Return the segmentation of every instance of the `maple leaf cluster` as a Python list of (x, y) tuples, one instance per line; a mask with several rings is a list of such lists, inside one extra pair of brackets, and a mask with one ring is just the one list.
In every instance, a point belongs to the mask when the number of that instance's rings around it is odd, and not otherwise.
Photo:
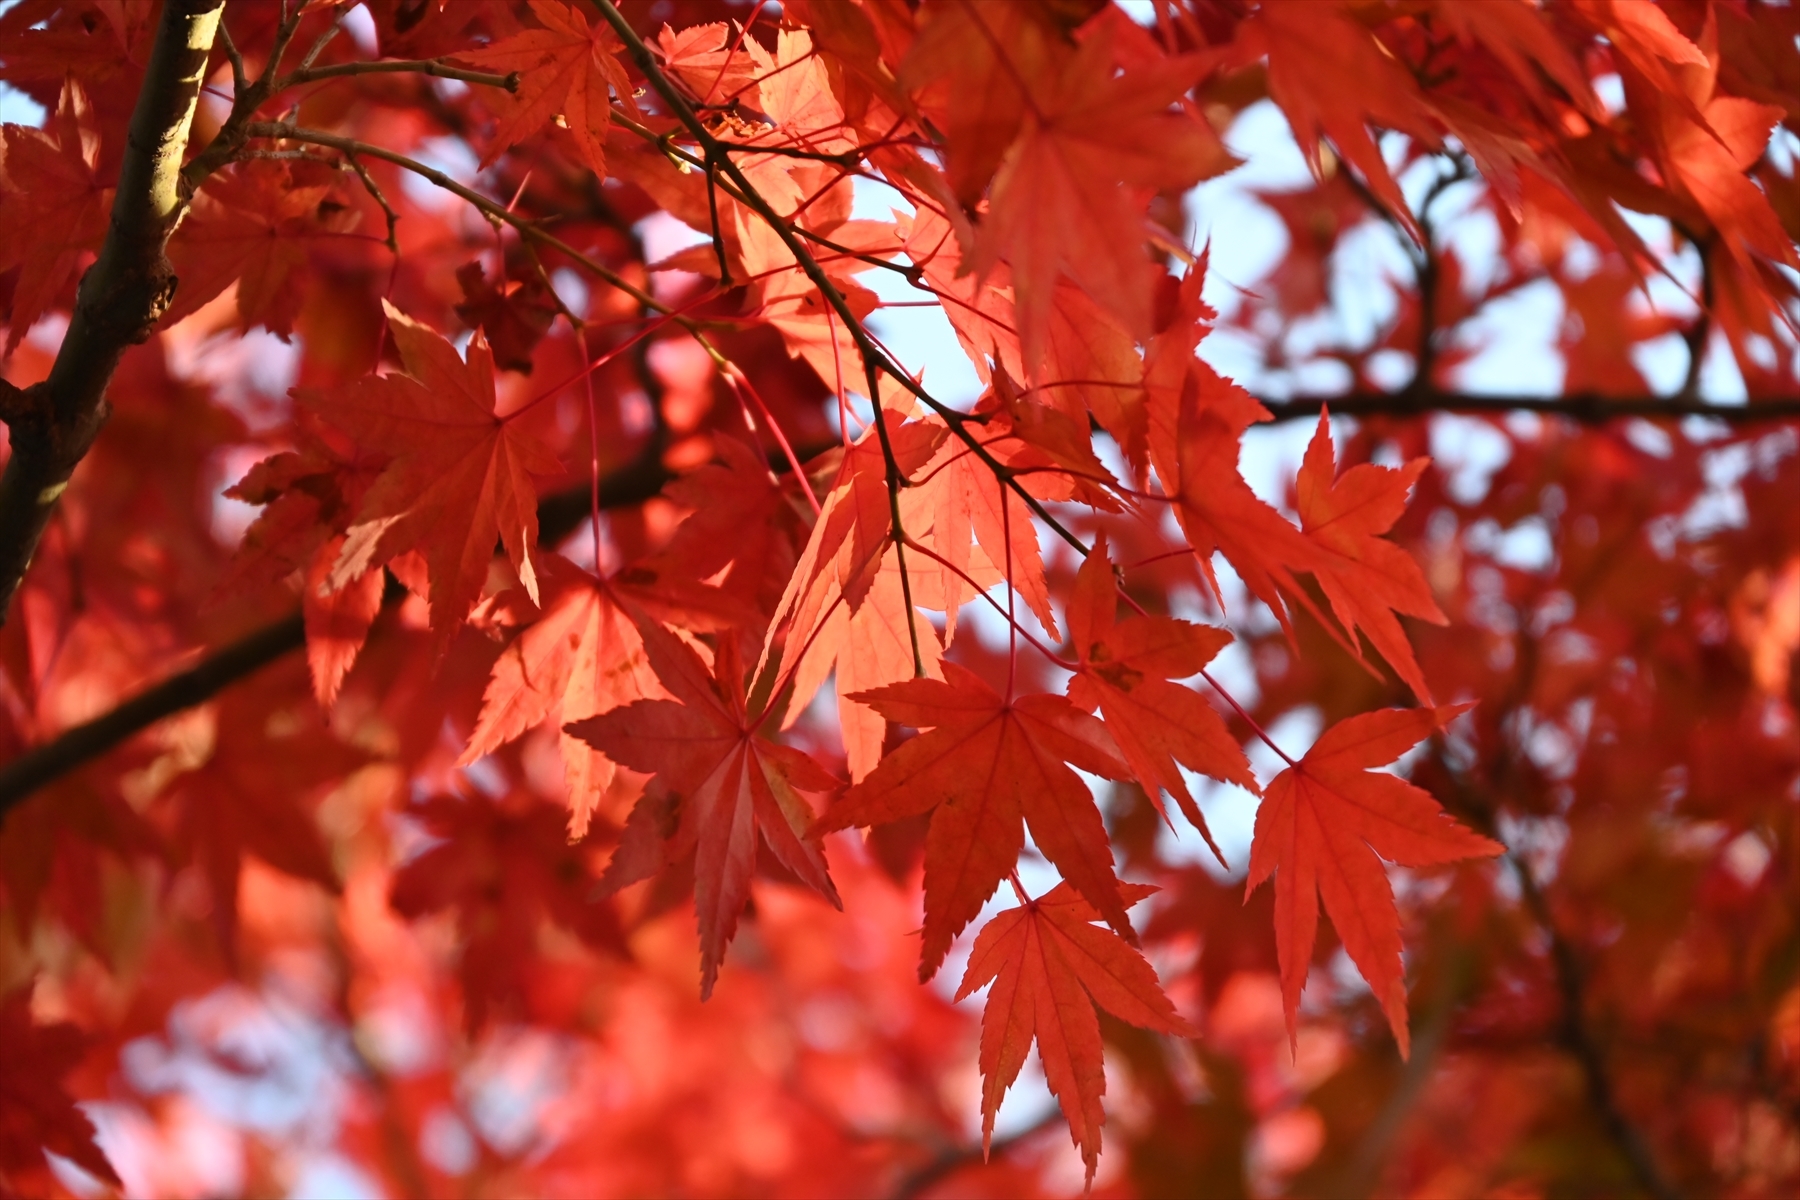
[[(53, 504), (0, 636), (0, 1194), (131, 1192), (1115, 1194), (1773, 1194), (1800, 1184), (1800, 669), (1800, 186), (1800, 19), (1738, 0), (1364, 3), (889, 0), (320, 2), (23, 0), (0, 14), (0, 81), (45, 113), (0, 132), (0, 270), (9, 476), (59, 440), (57, 391), (87, 336), (114, 341), (98, 436)], [(127, 226), (177, 21), (207, 55), (162, 224)], [(1294, 184), (1240, 190), (1287, 240), (1260, 276), (1222, 277), (1241, 232), (1206, 221), (1271, 121), (1307, 168)], [(1551, 295), (1559, 395), (1479, 395), (1510, 303)], [(154, 237), (170, 278), (138, 332), (92, 319), (121, 237)], [(977, 386), (956, 397), (895, 336), (910, 308), (928, 309)]]

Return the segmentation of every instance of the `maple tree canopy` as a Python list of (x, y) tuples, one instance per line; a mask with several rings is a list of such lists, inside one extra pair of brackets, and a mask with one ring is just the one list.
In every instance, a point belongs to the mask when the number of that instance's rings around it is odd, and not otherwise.
[(0, 10), (0, 99), (39, 116), (0, 129), (0, 421), (0, 1196), (93, 1195), (1794, 1195), (1800, 1171), (1800, 9), (1743, 0), (20, 0)]

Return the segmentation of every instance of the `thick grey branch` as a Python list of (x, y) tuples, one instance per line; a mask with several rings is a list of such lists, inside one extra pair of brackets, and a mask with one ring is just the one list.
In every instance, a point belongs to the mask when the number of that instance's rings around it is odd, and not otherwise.
[(109, 229), (96, 263), (81, 280), (72, 319), (47, 380), (17, 396), (8, 395), (2, 412), (10, 428), (12, 455), (0, 480), (0, 621), (3, 617), (60, 495), (106, 419), (105, 390), (126, 348), (147, 338), (171, 300), (177, 282), (163, 250), (181, 211), (180, 173), (196, 103), (225, 0), (168, 0), (164, 8), (131, 122)]

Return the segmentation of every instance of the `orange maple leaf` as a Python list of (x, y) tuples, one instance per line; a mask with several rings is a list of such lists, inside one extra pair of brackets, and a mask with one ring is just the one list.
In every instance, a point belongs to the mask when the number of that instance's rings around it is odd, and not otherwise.
[[(1065, 882), (1043, 896), (996, 915), (978, 934), (956, 999), (960, 1000), (992, 982), (983, 1016), (979, 1058), (983, 1079), (983, 1152), (990, 1148), (995, 1115), (1035, 1039), (1048, 1086), (1059, 1102), (1092, 1181), (1101, 1147), (1105, 1082), (1101, 1033), (1095, 1007), (1140, 1028), (1182, 1037), (1197, 1035), (1163, 992), (1151, 965), (1118, 935), (1093, 924), (1101, 915)], [(1142, 884), (1121, 884), (1123, 905), (1131, 906), (1157, 890)]]
[(1132, 775), (1104, 724), (1060, 696), (1039, 694), (1004, 699), (978, 676), (955, 663), (944, 662), (944, 680), (916, 679), (854, 696), (891, 721), (927, 731), (890, 752), (866, 779), (849, 789), (819, 825), (823, 831), (878, 824), (933, 811), (925, 849), (925, 912), (920, 977), (929, 980), (942, 962), (955, 935), (970, 922), (1018, 861), (1027, 822), (1038, 848), (1117, 931), (1133, 939), (1103, 822), (1089, 790), (1070, 766), (1118, 780)]
[(604, 21), (591, 26), (575, 7), (552, 0), (531, 0), (530, 9), (542, 28), (526, 30), (485, 49), (459, 52), (456, 57), (473, 65), (521, 74), (517, 94), (505, 109), (495, 134), (480, 162), (484, 168), (506, 150), (560, 116), (573, 138), (580, 155), (599, 177), (605, 178), (605, 148), (611, 109), (609, 91), (616, 94), (625, 110), (637, 115), (631, 82), (616, 54), (623, 46)]
[(1116, 622), (1116, 587), (1106, 544), (1101, 539), (1080, 568), (1069, 610), (1070, 644), (1078, 655), (1081, 669), (1067, 684), (1069, 699), (1089, 711), (1100, 708), (1122, 754), (1160, 813), (1165, 814), (1159, 793), (1167, 789), (1223, 865), (1225, 861), (1176, 763), (1256, 793), (1261, 791), (1243, 751), (1213, 707), (1191, 689), (1171, 681), (1196, 675), (1233, 637), (1225, 630), (1160, 616), (1142, 615)]
[(1434, 702), (1407, 638), (1394, 613), (1399, 612), (1441, 625), (1447, 623), (1417, 563), (1400, 547), (1382, 537), (1403, 514), (1408, 492), (1431, 461), (1421, 456), (1396, 469), (1367, 463), (1353, 466), (1338, 478), (1327, 416), (1322, 412), (1297, 478), (1297, 504), (1303, 531), (1320, 552), (1311, 570), (1353, 643), (1359, 628), (1426, 706)]
[(738, 100), (753, 106), (759, 101), (755, 80), (759, 64), (751, 57), (750, 46), (757, 43), (727, 22), (717, 21), (674, 30), (665, 22), (655, 41), (665, 69), (686, 84), (690, 93), (704, 106), (721, 106)]
[[(925, 542), (984, 586), (1006, 580), (1053, 638), (1057, 630), (1032, 513), (1021, 497), (959, 440), (946, 440), (920, 474), (919, 483), (901, 494), (901, 512), (908, 536)], [(1017, 462), (1016, 452), (1028, 449), (1008, 435), (1006, 416), (983, 404), (990, 418), (984, 438), (994, 459), (1008, 466), (1037, 466), (1044, 458)], [(946, 609), (954, 609), (968, 593), (967, 581), (945, 569), (942, 587)], [(938, 564), (909, 557), (908, 571), (929, 575)], [(1056, 485), (1061, 481), (1039, 474), (1034, 481)], [(935, 589), (915, 587), (915, 595)]]
[[(835, 674), (840, 732), (852, 781), (859, 782), (879, 764), (887, 724), (880, 714), (856, 698), (859, 693), (914, 677), (913, 645), (916, 636), (920, 664), (928, 677), (939, 678), (943, 649), (933, 625), (915, 609), (909, 615), (897, 555), (891, 546), (883, 557), (872, 586), (854, 611), (842, 603), (830, 607), (793, 673), (793, 692), (783, 726), (790, 727), (804, 715), (806, 702), (819, 690), (828, 674)], [(920, 569), (916, 555), (906, 563), (915, 605), (928, 602), (935, 572)]]
[(514, 423), (496, 415), (494, 367), (485, 339), (478, 332), (469, 344), (466, 363), (443, 337), (384, 302), (391, 331), (407, 373), (370, 377), (331, 391), (296, 390), (295, 396), (365, 447), (395, 456), (365, 495), (328, 583), (342, 588), (371, 567), (417, 547), (429, 565), (431, 621), (442, 642), (458, 628), (482, 589), (497, 541), (502, 542), (527, 592), (537, 598), (537, 496), (533, 478), (561, 470), (553, 455)]
[(759, 845), (765, 846), (788, 871), (841, 907), (820, 847), (805, 836), (814, 814), (802, 793), (831, 794), (842, 785), (805, 753), (769, 740), (757, 732), (768, 713), (747, 704), (736, 638), (723, 637), (711, 669), (689, 645), (641, 614), (636, 623), (650, 667), (673, 700), (645, 699), (568, 725), (565, 730), (629, 769), (655, 774), (655, 783), (631, 815), (624, 838), (604, 881), (611, 889), (634, 881), (626, 867), (648, 874), (662, 864), (694, 854), (695, 897), (701, 945), (703, 998), (710, 996), (724, 954), (746, 902)]
[[(838, 473), (772, 619), (772, 628), (790, 622), (778, 669), (785, 675), (805, 658), (828, 663), (842, 648), (843, 623), (828, 629), (840, 605), (854, 615), (862, 608), (881, 572), (894, 538), (885, 461), (878, 432), (873, 426), (845, 450)], [(886, 410), (881, 414), (899, 470), (907, 478), (930, 458), (948, 434), (943, 424), (932, 422), (902, 422), (898, 414)], [(827, 667), (809, 670), (814, 685), (822, 681)], [(804, 705), (811, 692), (796, 693), (795, 704)], [(772, 639), (764, 652), (766, 658), (774, 644)]]
[(1404, 1057), (1410, 1049), (1398, 914), (1381, 858), (1413, 868), (1505, 853), (1505, 847), (1454, 822), (1428, 793), (1395, 775), (1364, 769), (1389, 764), (1467, 706), (1434, 709), (1388, 709), (1347, 718), (1330, 728), (1301, 759), (1279, 774), (1268, 786), (1257, 815), (1245, 896), (1273, 875), (1275, 880), (1275, 931), (1289, 1038), (1297, 1038), (1296, 1014), (1316, 933), (1320, 897), (1346, 950), (1380, 1002)]

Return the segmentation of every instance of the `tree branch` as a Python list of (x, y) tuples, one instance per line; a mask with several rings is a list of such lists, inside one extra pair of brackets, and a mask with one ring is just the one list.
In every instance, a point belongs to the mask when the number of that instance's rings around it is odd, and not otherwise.
[(53, 740), (24, 753), (0, 769), (0, 821), (34, 791), (104, 753), (163, 718), (204, 702), (226, 686), (305, 645), (303, 615), (293, 612), (214, 652), (191, 668), (149, 688), (97, 718), (65, 731)]
[(1393, 393), (1359, 392), (1328, 396), (1307, 396), (1283, 400), (1259, 399), (1278, 421), (1314, 417), (1325, 407), (1334, 414), (1349, 416), (1420, 416), (1435, 412), (1503, 415), (1514, 411), (1562, 417), (1584, 424), (1599, 424), (1626, 417), (1665, 418), (1701, 416), (1737, 424), (1800, 419), (1800, 399), (1788, 398), (1751, 399), (1747, 404), (1731, 405), (1671, 396), (1607, 396), (1589, 392), (1564, 395), (1531, 395), (1448, 392), (1428, 389)]
[(1656, 1200), (1682, 1200), (1683, 1194), (1663, 1172), (1643, 1134), (1619, 1106), (1603, 1050), (1588, 1027), (1584, 999), (1585, 970), (1577, 954), (1554, 921), (1548, 902), (1526, 862), (1518, 852), (1508, 849), (1507, 858), (1517, 880), (1526, 907), (1548, 938), (1552, 963), (1562, 1001), (1563, 1017), (1560, 1040), (1581, 1067), (1591, 1104), (1641, 1187)]
[[(98, 717), (22, 754), (0, 769), (0, 824), (9, 812), (38, 789), (117, 746), (157, 721), (208, 700), (226, 687), (305, 645), (302, 614), (294, 611), (213, 652), (191, 668), (149, 688)], [(673, 476), (662, 464), (660, 443), (654, 440), (644, 453), (602, 479), (600, 507), (615, 508), (642, 503), (658, 494)], [(553, 543), (576, 528), (589, 515), (590, 491), (585, 486), (545, 497), (539, 504), (540, 539)], [(391, 586), (384, 603), (400, 599), (405, 593)]]
[(182, 211), (181, 168), (199, 92), (225, 0), (168, 0), (164, 7), (131, 123), (108, 231), (98, 259), (81, 280), (70, 324), (47, 380), (7, 399), (4, 415), (9, 426), (12, 452), (0, 481), (0, 622), (8, 607), (60, 495), (108, 417), (105, 390), (126, 348), (147, 338), (172, 299), (177, 282), (163, 249)]
[(1029, 1126), (1010, 1135), (994, 1139), (990, 1146), (948, 1146), (928, 1161), (900, 1178), (890, 1195), (897, 1200), (912, 1200), (961, 1169), (1003, 1158), (1014, 1149), (1030, 1141), (1057, 1123), (1061, 1114), (1057, 1108), (1053, 1107)]
[[(1504, 856), (1518, 883), (1523, 907), (1547, 940), (1551, 968), (1562, 1009), (1556, 1039), (1581, 1068), (1589, 1105), (1640, 1187), (1655, 1200), (1682, 1200), (1684, 1194), (1664, 1172), (1642, 1131), (1622, 1108), (1608, 1068), (1606, 1053), (1589, 1024), (1586, 1001), (1586, 970), (1576, 949), (1557, 924), (1546, 894), (1521, 852), (1508, 845)], [(1437, 762), (1456, 789), (1458, 814), (1485, 835), (1507, 846), (1499, 828), (1497, 804), (1446, 763), (1440, 751)], [(1535, 671), (1534, 655), (1519, 674), (1521, 684)]]
[[(233, 58), (233, 68), (236, 85), (231, 111), (212, 141), (182, 169), (182, 181), (190, 195), (210, 175), (236, 158), (248, 136), (247, 129), (258, 109), (275, 93), (280, 63), (299, 27), (303, 14), (298, 6), (290, 14), (284, 5), (284, 15), (277, 28), (270, 54), (259, 77), (247, 86), (242, 85), (241, 59)], [(330, 31), (315, 44), (302, 68), (310, 64), (312, 55), (319, 51), (339, 25), (335, 22)]]
[(500, 88), (510, 92), (517, 91), (522, 76), (516, 71), (503, 75), (457, 67), (438, 59), (423, 60), (388, 60), (349, 62), (319, 67), (301, 67), (277, 84), (277, 91), (296, 85), (332, 78), (394, 73), (411, 73)]

